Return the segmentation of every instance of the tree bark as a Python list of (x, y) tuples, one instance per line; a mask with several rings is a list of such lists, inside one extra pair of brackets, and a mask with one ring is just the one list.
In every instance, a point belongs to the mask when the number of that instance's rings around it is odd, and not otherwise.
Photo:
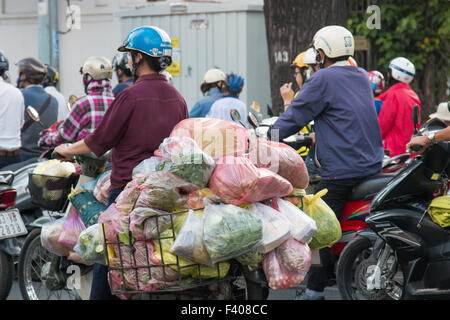
[(269, 55), (272, 105), (272, 109), (276, 115), (280, 113), (284, 110), (283, 103), (280, 93), (280, 88), (284, 83), (293, 82), (293, 88), (298, 89), (290, 65), (297, 55), (301, 52), (309, 48), (315, 33), (322, 27), (335, 24), (345, 26), (347, 25), (347, 19), (348, 15), (347, 4), (345, 0), (317, 0), (313, 1), (301, 0), (264, 0), (264, 9), (266, 24), (266, 31)]

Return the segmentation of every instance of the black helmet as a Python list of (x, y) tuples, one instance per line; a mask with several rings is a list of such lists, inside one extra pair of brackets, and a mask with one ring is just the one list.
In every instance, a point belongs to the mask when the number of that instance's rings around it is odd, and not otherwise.
[(47, 64), (45, 65), (47, 68), (47, 72), (45, 77), (43, 83), (42, 83), (44, 87), (51, 86), (56, 86), (59, 80), (59, 74), (57, 70), (53, 67)]
[(112, 59), (113, 70), (117, 72), (118, 69), (122, 70), (127, 76), (131, 76), (132, 73), (130, 67), (128, 63), (128, 53), (126, 52), (120, 52), (114, 56), (113, 61)]
[(37, 59), (31, 57), (20, 60), (17, 64), (19, 71), (20, 75), (24, 74), (26, 78), (22, 81), (27, 81), (34, 84), (40, 84), (42, 83), (47, 72), (47, 67)]
[(9, 70), (9, 64), (8, 60), (5, 55), (4, 55), (2, 51), (0, 51), (0, 75)]

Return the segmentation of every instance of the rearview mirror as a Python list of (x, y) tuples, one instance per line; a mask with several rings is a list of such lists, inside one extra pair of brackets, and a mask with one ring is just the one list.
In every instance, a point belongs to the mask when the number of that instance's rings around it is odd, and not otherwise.
[(71, 96), (70, 94), (67, 105), (69, 111), (71, 110), (72, 106), (77, 99), (77, 97), (76, 96), (72, 94)]
[(231, 109), (230, 112), (230, 117), (234, 120), (232, 121), (240, 122), (241, 118), (239, 113), (238, 110), (234, 109)]
[(252, 127), (256, 129), (259, 125), (258, 121), (255, 115), (251, 112), (249, 112), (248, 117), (248, 121)]
[(412, 114), (412, 119), (414, 126), (414, 134), (417, 134), (417, 126), (419, 122), (419, 110), (418, 105), (414, 105), (413, 107)]

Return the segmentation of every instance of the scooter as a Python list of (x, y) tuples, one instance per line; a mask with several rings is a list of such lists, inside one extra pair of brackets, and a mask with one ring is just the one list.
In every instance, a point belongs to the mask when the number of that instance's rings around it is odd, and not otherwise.
[[(368, 215), (371, 202), (375, 195), (387, 185), (394, 177), (396, 172), (404, 167), (410, 157), (409, 152), (392, 159), (384, 160), (382, 167), (382, 173), (370, 177), (353, 187), (351, 195), (344, 206), (340, 216), (340, 223), (342, 232), (342, 236), (338, 243), (334, 244), (331, 249), (331, 253), (330, 266), (326, 266), (330, 271), (331, 284), (334, 284), (336, 273), (336, 264), (342, 251), (345, 247), (358, 233), (358, 232), (367, 228), (365, 220)], [(278, 117), (265, 118), (260, 125), (252, 112), (249, 112), (248, 121), (253, 128), (257, 137), (261, 137), (265, 136), (270, 126), (274, 124)], [(282, 142), (297, 150), (303, 146), (310, 147), (313, 139), (304, 135), (296, 134), (282, 140)], [(313, 191), (320, 180), (310, 178), (310, 185), (313, 185)]]
[[(342, 297), (348, 300), (377, 299), (433, 299), (450, 298), (450, 229), (442, 227), (432, 221), (427, 213), (428, 205), (435, 196), (447, 193), (450, 168), (450, 145), (447, 141), (431, 145), (422, 155), (417, 157), (405, 168), (399, 172), (391, 182), (376, 195), (372, 202), (369, 215), (366, 219), (367, 229), (359, 231), (357, 236), (347, 246), (343, 251), (338, 262), (338, 273), (337, 284)], [(436, 119), (429, 122), (420, 130), (419, 135), (429, 131), (435, 131), (445, 128), (445, 124)]]

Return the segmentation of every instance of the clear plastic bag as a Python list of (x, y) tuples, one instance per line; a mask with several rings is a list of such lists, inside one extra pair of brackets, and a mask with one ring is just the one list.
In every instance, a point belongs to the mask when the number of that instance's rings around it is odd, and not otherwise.
[(264, 272), (270, 288), (275, 290), (291, 288), (299, 285), (304, 279), (311, 266), (311, 251), (307, 244), (303, 244), (291, 238), (272, 251), (267, 254), (262, 263)]
[(170, 137), (164, 139), (159, 148), (162, 159), (172, 162), (168, 170), (181, 178), (202, 188), (206, 186), (215, 167), (215, 163), (211, 156), (208, 155), (199, 148), (194, 140), (188, 137)]
[(194, 212), (193, 210), (189, 210), (188, 216), (170, 249), (170, 251), (177, 255), (188, 259), (194, 262), (206, 265), (213, 266), (211, 259), (206, 249), (203, 239), (203, 212)]
[(237, 205), (245, 203), (251, 203), (288, 195), (294, 190), (289, 181), (267, 169), (262, 168), (258, 168), (252, 164), (250, 160), (244, 157), (224, 157), (216, 162), (216, 167), (211, 177), (209, 184), (210, 189), (220, 197), (223, 202)]
[(263, 225), (262, 221), (247, 210), (233, 205), (217, 204), (211, 204), (206, 206), (204, 214), (203, 239), (208, 253), (211, 259), (212, 263), (231, 259), (246, 253), (260, 245), (263, 237)]
[(136, 175), (144, 175), (149, 173), (152, 172), (170, 169), (171, 163), (170, 161), (164, 160), (160, 157), (153, 156), (140, 162), (132, 171), (132, 175), (133, 179)]
[(297, 151), (285, 144), (264, 139), (258, 139), (255, 146), (254, 146), (249, 154), (249, 157), (256, 166), (260, 168), (266, 168), (278, 174), (288, 180), (292, 184), (294, 188), (307, 189), (309, 182), (309, 175), (304, 161)]
[(110, 170), (101, 174), (97, 179), (97, 180), (93, 193), (95, 198), (99, 201), (107, 205), (107, 201), (111, 184), (110, 179), (111, 174), (111, 170)]
[(68, 217), (64, 217), (44, 224), (41, 229), (41, 242), (42, 246), (50, 252), (59, 256), (69, 256), (69, 248), (65, 245), (58, 241), (61, 234), (63, 230), (64, 225)]
[(102, 224), (97, 223), (89, 227), (80, 233), (76, 246), (75, 245), (74, 250), (84, 261), (89, 262), (102, 264), (107, 266), (106, 255), (104, 251), (105, 247), (105, 241), (102, 228)]
[(263, 223), (263, 238), (260, 246), (256, 250), (261, 253), (267, 253), (271, 251), (277, 247), (282, 243), (291, 237), (291, 228), (290, 223), (284, 216), (279, 214), (276, 210), (270, 207), (260, 203), (255, 203), (250, 206), (249, 210), (252, 214), (261, 219)]
[(58, 240), (59, 242), (64, 244), (73, 251), (74, 246), (77, 244), (78, 238), (81, 232), (86, 229), (86, 228), (83, 222), (77, 214), (75, 210), (71, 210), (69, 214), (67, 219), (64, 224), (63, 229), (60, 236)]
[(316, 223), (314, 220), (293, 204), (290, 202), (279, 198), (273, 202), (274, 206), (279, 212), (282, 215), (290, 222), (291, 226), (291, 233), (294, 238), (299, 241), (303, 243), (308, 243), (314, 235), (317, 229)]

